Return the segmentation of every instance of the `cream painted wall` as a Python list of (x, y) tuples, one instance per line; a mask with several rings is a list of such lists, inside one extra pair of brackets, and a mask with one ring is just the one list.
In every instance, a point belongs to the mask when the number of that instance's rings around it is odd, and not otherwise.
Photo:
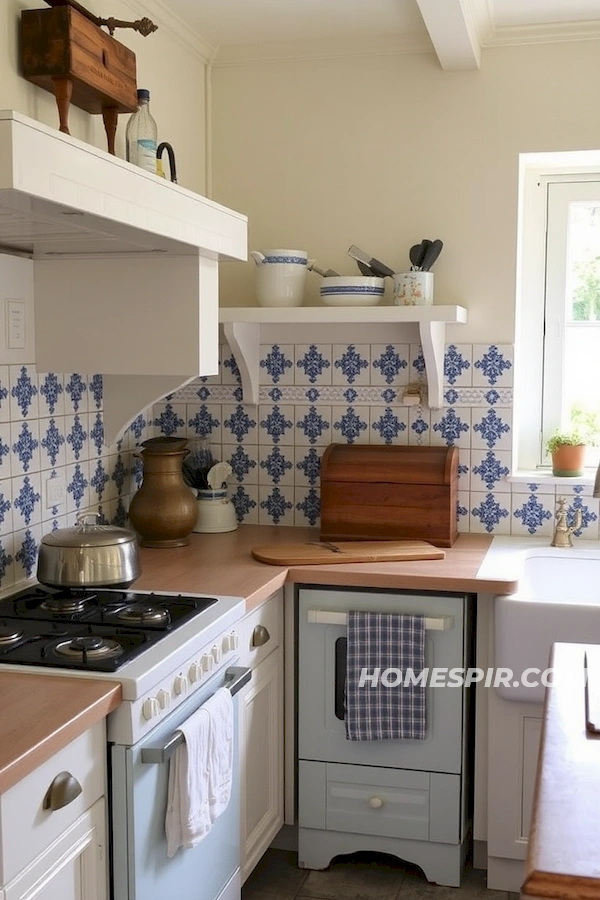
[[(86, 7), (97, 14), (107, 17), (111, 15), (130, 21), (145, 13), (159, 25), (158, 31), (145, 38), (129, 30), (118, 30), (114, 37), (132, 49), (136, 54), (138, 86), (151, 90), (151, 111), (158, 124), (158, 139), (170, 141), (175, 149), (179, 184), (204, 195), (206, 186), (205, 121), (205, 60), (200, 55), (193, 39), (179, 36), (164, 23), (157, 23), (151, 7), (146, 13), (143, 3), (118, 0), (86, 0)], [(19, 75), (18, 28), (21, 8), (44, 8), (43, 0), (0, 0), (0, 109), (13, 109), (58, 128), (58, 117), (53, 95), (28, 83)], [(100, 116), (92, 116), (72, 106), (68, 123), (73, 136), (105, 149), (106, 140)], [(117, 156), (125, 158), (124, 137), (128, 114), (122, 114), (117, 133)]]
[[(323, 265), (350, 274), (358, 271), (345, 252), (353, 242), (398, 269), (408, 265), (408, 248), (425, 237), (444, 239), (445, 248), (435, 267), (435, 303), (464, 304), (469, 311), (469, 325), (449, 329), (448, 340), (513, 342), (514, 333), (515, 266), (518, 152), (599, 148), (600, 132), (596, 97), (600, 76), (599, 41), (487, 49), (480, 72), (443, 73), (433, 55), (414, 55), (256, 62), (213, 69), (213, 199), (249, 215), (249, 248), (281, 247), (306, 249)], [(253, 305), (253, 263), (222, 266), (222, 304)], [(317, 302), (319, 277), (309, 275), (307, 302)]]

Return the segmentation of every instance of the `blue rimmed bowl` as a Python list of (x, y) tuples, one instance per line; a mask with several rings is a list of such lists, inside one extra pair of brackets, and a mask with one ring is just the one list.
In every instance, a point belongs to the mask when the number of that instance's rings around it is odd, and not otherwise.
[(359, 276), (329, 276), (322, 279), (320, 287), (320, 294), (323, 304), (330, 306), (371, 306), (379, 304), (382, 300), (384, 295), (385, 279), (380, 277)]

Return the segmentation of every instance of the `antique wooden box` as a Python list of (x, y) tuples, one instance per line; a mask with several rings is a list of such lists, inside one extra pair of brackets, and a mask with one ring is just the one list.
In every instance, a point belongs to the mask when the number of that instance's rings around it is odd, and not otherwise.
[(457, 447), (423, 447), (331, 444), (325, 451), (321, 464), (321, 540), (365, 540), (369, 539), (392, 540), (424, 540), (440, 547), (451, 547), (457, 537), (458, 451)]

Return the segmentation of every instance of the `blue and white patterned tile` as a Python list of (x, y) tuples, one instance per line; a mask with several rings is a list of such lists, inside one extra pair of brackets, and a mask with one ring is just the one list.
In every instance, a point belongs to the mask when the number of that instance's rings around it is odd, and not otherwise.
[(408, 407), (382, 407), (370, 407), (370, 423), (369, 442), (375, 444), (408, 445)]
[(12, 450), (11, 427), (9, 423), (0, 423), (0, 478), (4, 479), (11, 476), (12, 472)]
[(296, 487), (294, 493), (294, 524), (297, 526), (310, 526), (315, 527), (320, 524), (320, 490), (316, 487), (307, 487), (309, 488)]
[(553, 493), (530, 492), (526, 495), (522, 494), (511, 497), (512, 504), (511, 523), (511, 534), (515, 535), (536, 536), (552, 536), (554, 527), (554, 519), (555, 497)]
[(409, 344), (393, 344), (372, 344), (370, 350), (371, 362), (370, 381), (372, 385), (393, 386), (405, 385), (409, 383)]
[(294, 385), (294, 345), (267, 344), (260, 346), (259, 377), (259, 383), (263, 385)]
[[(116, 481), (113, 477), (119, 458), (120, 454), (114, 453), (110, 453), (104, 460), (104, 464), (109, 478), (103, 498), (103, 505), (106, 507), (112, 501), (118, 497), (118, 489)], [(110, 520), (107, 512), (107, 518)]]
[(488, 386), (493, 388), (512, 387), (513, 383), (513, 361), (514, 355), (513, 346), (506, 344), (492, 345), (473, 344), (473, 375), (472, 382), (473, 386)]
[(297, 447), (304, 448), (311, 446), (324, 447), (334, 440), (332, 433), (332, 412), (331, 407), (323, 405), (296, 405), (294, 409), (295, 433), (294, 442)]
[(343, 407), (333, 406), (331, 411), (332, 423), (332, 438), (330, 442), (336, 442), (352, 444), (364, 444), (369, 443), (370, 431), (370, 409), (366, 406), (347, 406)]
[(56, 505), (49, 505), (47, 501), (47, 487), (48, 481), (52, 479), (65, 478), (65, 468), (55, 469), (54, 468), (41, 474), (41, 496), (40, 500), (41, 506), (41, 513), (40, 517), (42, 522), (51, 520), (59, 515), (66, 513), (66, 502)]
[(471, 451), (464, 448), (459, 448), (458, 476), (459, 480), (459, 490), (469, 490), (471, 466)]
[(87, 428), (87, 424), (88, 418), (86, 414), (76, 414), (73, 416), (65, 416), (65, 441), (66, 463), (69, 464), (80, 461), (89, 459), (89, 440)]
[(455, 388), (466, 387), (470, 387), (472, 383), (472, 345), (468, 344), (451, 344), (446, 345), (444, 357), (444, 386), (450, 385)]
[(41, 477), (39, 473), (12, 478), (12, 492), (13, 526), (15, 531), (37, 524), (41, 521), (42, 505), (42, 496)]
[(511, 519), (510, 496), (505, 494), (496, 494), (488, 490), (487, 492), (470, 492), (470, 508), (469, 531), (473, 533), (496, 534), (502, 534), (506, 535), (511, 533)]
[(247, 443), (256, 444), (258, 437), (258, 412), (256, 407), (239, 404), (233, 405), (223, 404), (221, 408), (222, 412), (222, 441), (228, 443), (234, 440), (240, 443)]
[(13, 532), (12, 495), (12, 483), (10, 478), (0, 479), (0, 535), (5, 535)]
[(63, 416), (65, 411), (65, 400), (63, 378), (62, 374), (52, 373), (39, 373), (38, 376), (39, 413), (40, 417), (57, 416)]
[(0, 365), (0, 424), (10, 422), (10, 369), (8, 365)]
[(260, 445), (259, 450), (259, 485), (294, 485), (294, 450), (292, 446), (283, 448), (278, 445)]
[(295, 517), (294, 500), (294, 486), (259, 486), (258, 494), (259, 498), (259, 509), (258, 518), (259, 524), (293, 525)]
[(35, 574), (38, 551), (42, 535), (40, 524), (29, 527), (23, 531), (15, 532), (14, 537), (14, 556), (15, 584), (31, 578)]
[(332, 384), (337, 385), (370, 385), (370, 344), (334, 344), (332, 350), (333, 363), (332, 372)]
[(23, 365), (10, 366), (9, 376), (10, 382), (10, 417), (12, 421), (37, 418), (39, 406), (38, 401), (38, 378), (34, 367)]
[(152, 421), (152, 409), (142, 411), (137, 415), (128, 428), (128, 432), (130, 448), (134, 448), (140, 446), (142, 442), (151, 437)]
[(316, 343), (296, 345), (295, 385), (330, 385), (332, 381), (332, 345)]
[(408, 408), (408, 445), (412, 446), (417, 445), (429, 446), (431, 441), (431, 423), (430, 419), (431, 415), (428, 408), (412, 406)]
[(239, 484), (235, 486), (231, 486), (229, 496), (235, 508), (238, 522), (244, 524), (258, 524), (259, 520), (259, 489), (257, 484)]
[(583, 492), (575, 492), (569, 496), (561, 493), (561, 496), (567, 496), (568, 500), (567, 509), (567, 521), (569, 526), (573, 526), (577, 512), (581, 513), (581, 526), (573, 533), (576, 538), (582, 538), (588, 540), (597, 540), (600, 533), (599, 525), (600, 519), (600, 500), (583, 494)]
[(89, 475), (89, 462), (84, 460), (65, 467), (65, 475), (67, 483), (67, 516), (83, 510), (89, 506), (91, 502), (91, 489)]
[(185, 436), (187, 432), (187, 408), (185, 404), (181, 403), (174, 403), (168, 400), (166, 400), (161, 403), (154, 406), (152, 416), (152, 424), (155, 430), (156, 436)]
[(315, 446), (303, 447), (296, 445), (295, 450), (295, 469), (294, 484), (299, 487), (319, 487), (320, 481), (320, 470), (323, 448)]
[(409, 349), (409, 383), (413, 382), (417, 382), (422, 378), (425, 383), (425, 363), (422, 350), (420, 343), (416, 344), (411, 343)]
[[(104, 425), (102, 412), (94, 411), (87, 416), (88, 444), (88, 452), (90, 459), (106, 455), (107, 449), (104, 443)], [(129, 427), (125, 432), (129, 449), (133, 447), (133, 436)]]
[(4, 536), (0, 536), (0, 588), (4, 590), (11, 587), (15, 584), (14, 563), (14, 557), (13, 553), (14, 541), (13, 534)]
[(459, 533), (468, 533), (470, 525), (470, 494), (468, 490), (459, 490), (458, 494), (457, 513), (457, 524)]
[(295, 437), (295, 428), (294, 407), (290, 405), (268, 404), (261, 404), (258, 408), (259, 436), (259, 445), (266, 444), (293, 445)]
[(64, 434), (64, 417), (57, 417), (39, 419), (40, 449), (40, 466), (41, 470), (66, 465), (66, 442)]
[[(233, 353), (227, 344), (221, 345), (221, 357), (219, 367), (219, 374), (204, 382), (210, 390), (210, 384), (237, 385), (241, 383), (241, 378), (237, 361)], [(201, 386), (200, 384), (196, 390), (200, 390)], [(212, 378), (219, 379), (212, 382)]]
[(259, 468), (258, 463), (259, 453), (259, 449), (257, 445), (244, 442), (243, 444), (222, 444), (220, 454), (223, 461), (227, 461), (231, 465), (233, 472), (230, 481), (233, 490), (236, 484), (257, 484)]
[(467, 449), (471, 446), (471, 410), (465, 407), (457, 408), (439, 409), (431, 410), (430, 442), (432, 446), (456, 446)]
[(512, 442), (511, 428), (512, 424), (512, 410), (491, 408), (476, 408), (472, 409), (471, 436), (471, 449), (479, 449), (510, 450)]
[(222, 408), (220, 404), (202, 404), (186, 404), (188, 432), (197, 437), (207, 437), (213, 443), (217, 444), (221, 442), (222, 438)]
[(473, 449), (471, 453), (471, 470), (470, 487), (472, 491), (492, 491), (496, 493), (511, 493), (511, 485), (506, 479), (510, 473), (511, 455), (510, 451), (504, 451)]
[(90, 413), (103, 410), (103, 379), (101, 374), (93, 374), (88, 381), (88, 392), (89, 390), (88, 406)]
[(555, 494), (555, 488), (553, 484), (545, 484), (539, 481), (535, 482), (535, 475), (531, 482), (515, 482), (511, 483), (511, 492), (514, 494), (528, 494), (532, 492), (539, 492), (541, 488), (545, 494)]
[[(104, 463), (100, 458), (95, 461), (91, 461), (89, 470), (90, 476), (90, 489), (92, 500), (99, 503), (108, 496), (108, 486), (110, 482), (110, 477)], [(134, 460), (134, 465), (139, 463), (139, 469), (143, 468), (141, 459)], [(141, 479), (140, 484), (136, 484), (136, 490), (140, 487)]]
[(11, 423), (11, 443), (12, 459), (11, 464), (13, 476), (40, 471), (39, 419)]
[(64, 376), (64, 388), (65, 414), (83, 413), (87, 413), (90, 407), (89, 402), (88, 376), (80, 373), (71, 373)]

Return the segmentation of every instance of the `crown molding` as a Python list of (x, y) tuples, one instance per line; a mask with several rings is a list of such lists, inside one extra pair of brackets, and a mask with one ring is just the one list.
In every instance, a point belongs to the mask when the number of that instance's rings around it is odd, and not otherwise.
[(488, 48), (504, 46), (525, 45), (540, 43), (551, 43), (600, 39), (600, 21), (583, 21), (579, 22), (558, 23), (539, 25), (530, 25), (496, 28), (490, 38), (483, 42), (483, 48)]
[(120, 0), (140, 17), (148, 17), (163, 30), (167, 32), (178, 43), (198, 56), (204, 64), (212, 62), (217, 51), (217, 46), (212, 44), (192, 29), (190, 25), (174, 12), (166, 0)]
[(385, 56), (426, 53), (433, 53), (431, 42), (427, 36), (421, 33), (408, 35), (365, 35), (301, 41), (231, 45), (219, 47), (212, 62), (214, 68), (240, 66), (250, 63), (310, 60), (367, 56)]

